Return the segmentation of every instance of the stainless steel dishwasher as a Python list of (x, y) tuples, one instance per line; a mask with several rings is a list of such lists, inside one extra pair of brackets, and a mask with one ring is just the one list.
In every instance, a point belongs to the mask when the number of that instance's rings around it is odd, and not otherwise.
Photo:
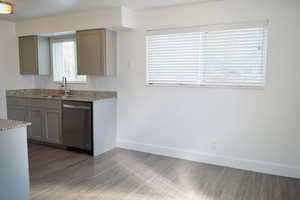
[(63, 134), (63, 144), (67, 147), (76, 148), (74, 149), (89, 151), (87, 152), (92, 153), (92, 103), (84, 102), (67, 101), (63, 101), (62, 127), (63, 131), (62, 136)]

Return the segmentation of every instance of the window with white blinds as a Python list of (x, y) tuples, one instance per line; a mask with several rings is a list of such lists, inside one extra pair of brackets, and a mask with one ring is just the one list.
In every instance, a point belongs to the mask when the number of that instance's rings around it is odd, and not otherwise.
[(160, 34), (151, 34), (147, 36), (147, 80), (148, 84), (185, 85), (216, 85), (249, 86), (263, 86), (265, 82), (266, 58), (266, 46), (267, 27), (247, 27), (245, 28), (236, 28), (220, 30), (206, 31), (197, 31)]
[(56, 82), (61, 82), (63, 79), (63, 77), (67, 78), (68, 83), (84, 83), (88, 82), (86, 76), (77, 74), (77, 62), (76, 47), (76, 43), (75, 36), (68, 36), (70, 37), (62, 38), (51, 38), (51, 56), (52, 62), (53, 80)]

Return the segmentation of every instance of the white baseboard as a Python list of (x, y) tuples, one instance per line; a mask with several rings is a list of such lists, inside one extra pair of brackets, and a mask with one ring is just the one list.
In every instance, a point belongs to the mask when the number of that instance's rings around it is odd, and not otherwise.
[(225, 156), (216, 155), (210, 154), (204, 154), (197, 152), (191, 151), (187, 151), (174, 148), (158, 146), (149, 144), (136, 143), (131, 141), (119, 140), (117, 144), (118, 147), (126, 149), (139, 151), (154, 154), (166, 156), (188, 160), (203, 163), (211, 164), (228, 167), (246, 170), (274, 175), (289, 177), (296, 178), (300, 178), (300, 168), (292, 166), (285, 165), (269, 162), (265, 162), (261, 161), (244, 159)]

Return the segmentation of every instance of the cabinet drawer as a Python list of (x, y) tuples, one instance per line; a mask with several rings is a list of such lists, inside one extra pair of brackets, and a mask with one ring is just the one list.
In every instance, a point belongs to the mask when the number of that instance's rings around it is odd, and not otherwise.
[(14, 97), (7, 97), (7, 105), (14, 106), (27, 106), (28, 104), (28, 99), (24, 98)]
[(30, 102), (30, 106), (33, 107), (43, 108), (58, 109), (60, 110), (61, 108), (61, 101), (57, 100), (53, 100), (37, 99), (31, 99)]

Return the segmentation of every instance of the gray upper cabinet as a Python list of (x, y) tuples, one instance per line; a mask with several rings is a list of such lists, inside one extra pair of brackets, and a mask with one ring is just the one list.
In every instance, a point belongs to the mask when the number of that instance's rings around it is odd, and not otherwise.
[(19, 46), (20, 66), (20, 73), (23, 74), (37, 74), (38, 72), (38, 60), (37, 41), (37, 37), (35, 36), (29, 36), (27, 37), (20, 37), (19, 40)]
[(108, 76), (116, 76), (116, 34), (115, 32), (103, 29), (94, 29), (96, 30), (91, 30), (77, 31), (76, 35), (77, 47), (77, 57), (78, 75), (85, 75)]
[(49, 75), (50, 73), (50, 49), (49, 40), (47, 37), (31, 36), (26, 36), (22, 37), (19, 37), (19, 48), (20, 70), (20, 74), (25, 75)]

